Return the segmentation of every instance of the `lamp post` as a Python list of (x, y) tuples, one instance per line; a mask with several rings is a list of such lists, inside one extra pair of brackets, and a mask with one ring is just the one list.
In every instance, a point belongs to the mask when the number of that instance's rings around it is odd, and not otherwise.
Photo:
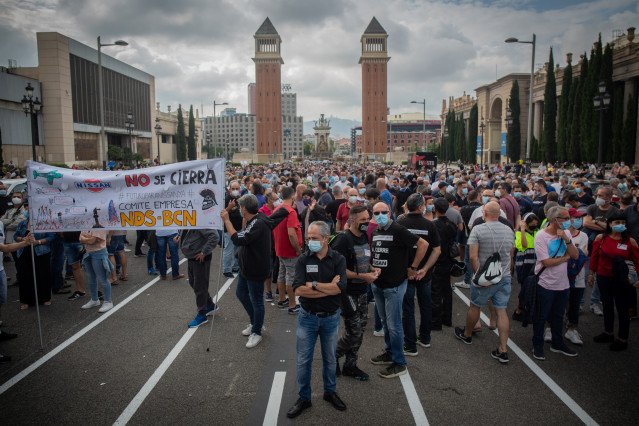
[(526, 162), (530, 162), (530, 150), (532, 135), (532, 100), (533, 96), (534, 74), (535, 49), (536, 45), (536, 36), (533, 32), (532, 41), (520, 41), (519, 39), (512, 37), (505, 40), (506, 43), (511, 43), (532, 44), (532, 56), (531, 63), (530, 82), (529, 97), (528, 120), (527, 130), (526, 153)]
[(34, 101), (33, 99), (34, 89), (29, 82), (25, 88), (26, 92), (21, 102), (25, 116), (31, 115), (32, 150), (33, 161), (37, 161), (36, 154), (36, 146), (39, 141), (37, 116), (43, 106), (37, 96)]
[[(508, 137), (511, 125), (513, 121), (511, 108), (508, 106), (506, 109), (506, 114), (505, 121), (507, 129), (506, 142), (506, 164), (510, 163), (509, 150), (509, 137)], [(509, 105), (510, 104), (510, 98), (508, 101)]]
[(212, 132), (209, 130), (207, 130), (205, 139), (207, 144), (207, 159), (210, 159), (211, 157), (211, 152), (210, 152), (212, 137)]
[(125, 121), (125, 127), (127, 130), (129, 135), (130, 155), (130, 161), (131, 169), (135, 168), (134, 167), (133, 157), (132, 138), (132, 132), (134, 128), (135, 124), (133, 119), (133, 115), (131, 111), (127, 112), (127, 117)]
[(217, 142), (216, 133), (217, 123), (216, 110), (216, 106), (227, 105), (229, 104), (227, 102), (217, 103), (214, 99), (214, 105), (213, 103), (214, 108), (213, 121), (213, 141), (215, 148), (215, 154), (217, 154)]
[(603, 112), (607, 110), (609, 106), (611, 100), (611, 96), (606, 90), (606, 83), (602, 81), (599, 83), (598, 88), (599, 94), (593, 98), (594, 110), (600, 112), (599, 129), (598, 161), (600, 168), (602, 164), (603, 134)]
[(97, 36), (98, 58), (98, 77), (99, 95), (100, 117), (100, 137), (101, 139), (103, 170), (107, 170), (107, 144), (105, 140), (104, 115), (104, 93), (102, 72), (101, 49), (102, 47), (111, 46), (128, 46), (127, 42), (122, 40), (118, 40), (113, 43), (101, 43), (101, 37)]
[(481, 120), (480, 128), (481, 138), (480, 159), (480, 164), (482, 171), (483, 169), (483, 165), (484, 145), (484, 133), (485, 127), (484, 118), (482, 115)]
[(425, 141), (425, 137), (426, 129), (425, 131), (426, 120), (425, 103), (425, 99), (424, 97), (423, 101), (411, 101), (411, 103), (420, 104), (424, 105), (423, 106), (423, 134), (422, 147), (422, 151), (425, 151), (425, 146), (424, 148)]
[(159, 117), (156, 117), (155, 120), (156, 124), (154, 128), (157, 138), (157, 154), (158, 164), (160, 164), (160, 137), (162, 128), (160, 124), (159, 123)]
[(448, 138), (449, 134), (447, 125), (445, 125), (444, 131), (445, 149), (445, 157), (444, 161), (446, 165), (447, 162), (447, 154)]
[(392, 123), (389, 119), (388, 124), (390, 128), (389, 133), (390, 144), (389, 142), (390, 148), (389, 146), (388, 151), (392, 153), (394, 150), (394, 141), (392, 135)]

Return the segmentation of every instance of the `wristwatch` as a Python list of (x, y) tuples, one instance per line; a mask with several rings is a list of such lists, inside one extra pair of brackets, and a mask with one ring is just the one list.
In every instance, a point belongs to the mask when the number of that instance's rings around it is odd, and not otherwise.
[(317, 283), (318, 285), (317, 281), (312, 281), (312, 289), (316, 291), (317, 291)]
[(410, 266), (410, 269), (414, 271), (418, 271), (419, 269), (418, 267)]

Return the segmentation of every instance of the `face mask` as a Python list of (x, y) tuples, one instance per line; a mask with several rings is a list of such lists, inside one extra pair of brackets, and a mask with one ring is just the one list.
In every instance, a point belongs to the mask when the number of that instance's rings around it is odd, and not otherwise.
[(274, 207), (276, 208), (280, 206), (283, 202), (283, 201), (279, 199), (273, 203)]
[(27, 218), (28, 220), (29, 215), (28, 211), (24, 211), (23, 213), (26, 219)]
[(354, 204), (357, 203), (357, 197), (355, 196), (349, 196), (348, 200), (350, 204)]
[(363, 222), (359, 224), (358, 229), (360, 232), (365, 233), (367, 232), (369, 224), (368, 222)]
[(341, 182), (345, 182), (346, 181), (346, 177), (342, 177), (340, 178)]
[(0, 190), (0, 196), (6, 196), (7, 194), (7, 190)]
[(576, 193), (579, 194), (580, 194), (582, 190), (581, 189), (580, 187), (576, 187), (575, 190)]
[(606, 201), (605, 200), (601, 198), (597, 198), (595, 202), (597, 206), (602, 206), (606, 204)]
[(244, 190), (245, 189), (245, 185), (243, 183), (241, 186), (241, 190)]
[(540, 195), (540, 191), (536, 190), (535, 189), (534, 193), (536, 196)]
[(320, 251), (322, 247), (322, 243), (323, 242), (319, 241), (312, 240), (308, 242), (308, 247), (311, 252), (316, 253)]
[(462, 191), (462, 195), (466, 195), (468, 194), (468, 190), (467, 188), (463, 188)]
[(532, 232), (536, 232), (539, 228), (538, 226), (531, 226), (530, 229)]
[(310, 199), (303, 199), (302, 201), (305, 206), (309, 206), (311, 204), (312, 200)]
[(617, 185), (618, 189), (623, 190), (625, 189), (625, 185), (621, 183)]
[(18, 205), (22, 203), (22, 199), (17, 197), (13, 198), (12, 197), (12, 202), (14, 205)]
[(388, 215), (381, 215), (376, 216), (375, 219), (377, 223), (380, 227), (384, 227), (388, 224), (389, 220)]
[(244, 218), (244, 215), (240, 206), (239, 211), (239, 212), (242, 218)]
[(495, 196), (498, 198), (500, 198), (502, 194), (500, 190), (496, 190), (498, 191), (495, 191)]
[(237, 190), (232, 190), (231, 193), (232, 197), (237, 198), (239, 195), (239, 191)]
[(435, 205), (428, 205), (427, 204), (426, 209), (428, 212), (433, 212), (434, 206)]
[(406, 188), (400, 188), (400, 192), (405, 192), (406, 190)]
[(269, 188), (272, 186), (269, 184), (264, 184), (263, 187), (265, 188)]
[(622, 162), (622, 163), (620, 164), (622, 168), (623, 167), (626, 165)]
[(292, 182), (288, 182), (285, 184), (289, 187), (292, 187), (293, 183)]
[(490, 197), (485, 196), (483, 197), (482, 198), (482, 202), (483, 204), (487, 204), (490, 200)]
[(621, 233), (625, 231), (626, 231), (626, 227), (627, 226), (619, 224), (621, 225), (616, 225), (612, 226), (612, 229), (616, 232)]
[(581, 228), (583, 224), (583, 220), (581, 219), (574, 219), (572, 225), (575, 229), (579, 229)]
[(365, 188), (360, 188), (358, 191), (360, 195), (364, 195), (366, 190)]
[(566, 230), (570, 228), (571, 224), (570, 220), (563, 222), (560, 223), (560, 227), (562, 230)]
[(520, 192), (516, 192), (515, 191), (514, 196), (516, 199), (520, 199), (522, 195), (522, 193)]

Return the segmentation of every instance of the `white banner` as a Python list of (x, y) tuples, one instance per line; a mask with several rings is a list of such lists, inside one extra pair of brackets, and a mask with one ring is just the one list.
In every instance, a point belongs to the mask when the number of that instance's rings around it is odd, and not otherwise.
[(34, 230), (55, 232), (87, 230), (97, 227), (115, 230), (173, 228), (206, 228), (223, 229), (223, 223), (220, 218), (220, 211), (224, 207), (225, 187), (224, 159), (199, 160), (126, 171), (89, 171), (59, 168), (27, 160), (29, 212)]

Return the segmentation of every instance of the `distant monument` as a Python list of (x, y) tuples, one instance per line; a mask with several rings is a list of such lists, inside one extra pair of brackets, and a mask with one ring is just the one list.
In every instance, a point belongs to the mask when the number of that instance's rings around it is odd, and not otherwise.
[(330, 120), (326, 120), (323, 113), (321, 114), (320, 119), (315, 122), (314, 130), (315, 132), (315, 152), (313, 152), (311, 156), (313, 160), (330, 160), (333, 156), (333, 152), (329, 148), (329, 139), (331, 127), (330, 126)]

